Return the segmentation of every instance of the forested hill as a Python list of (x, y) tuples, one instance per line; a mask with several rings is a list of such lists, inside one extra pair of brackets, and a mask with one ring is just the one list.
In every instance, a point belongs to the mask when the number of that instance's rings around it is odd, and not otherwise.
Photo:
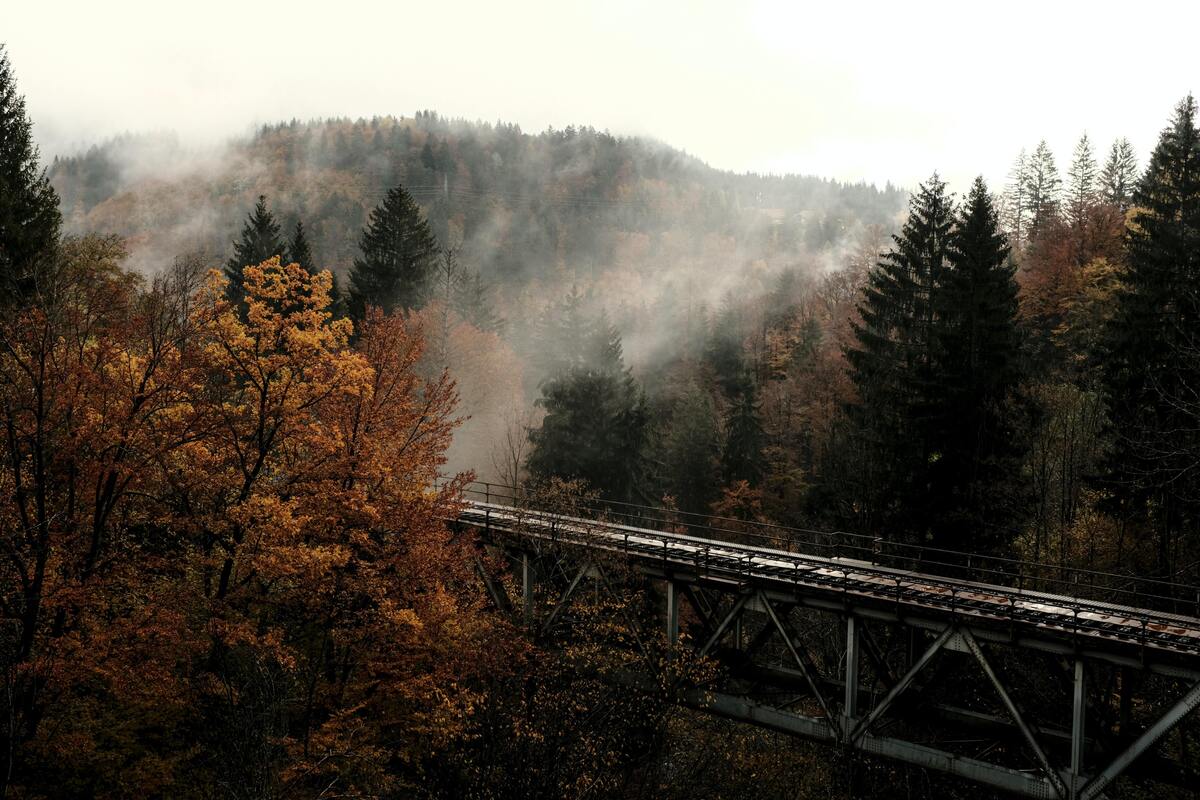
[(618, 137), (589, 128), (551, 129), (533, 136), (512, 125), (447, 120), (429, 111), (411, 117), (293, 122), (263, 127), (253, 136), (201, 157), (167, 136), (126, 136), (92, 148), (82, 155), (55, 159), (49, 174), (61, 198), (67, 230), (115, 232), (127, 238), (134, 267), (152, 271), (181, 252), (202, 250), (223, 260), (245, 216), (261, 193), (288, 229), (301, 219), (309, 233), (317, 262), (344, 273), (356, 256), (358, 237), (372, 209), (392, 185), (403, 184), (422, 205), (441, 244), (460, 248), (464, 261), (500, 286), (553, 277), (582, 281), (613, 270), (649, 273), (685, 262), (701, 277), (706, 265), (720, 271), (755, 262), (794, 264), (839, 252), (868, 225), (893, 226), (904, 205), (905, 193), (895, 188), (843, 184), (814, 177), (742, 175), (717, 170), (680, 151), (646, 139)]

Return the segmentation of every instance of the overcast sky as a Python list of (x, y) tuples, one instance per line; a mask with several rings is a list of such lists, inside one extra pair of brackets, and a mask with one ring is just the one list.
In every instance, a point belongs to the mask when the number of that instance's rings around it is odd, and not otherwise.
[(941, 2), (767, 2), (500, 0), (473, 3), (249, 0), (196, 3), (133, 0), (30, 2), (3, 1), (0, 40), (6, 43), (45, 155), (52, 156), (123, 131), (174, 130), (186, 141), (206, 143), (249, 131), (254, 124), (295, 117), (405, 115), (427, 107), (449, 116), (518, 122), (526, 131), (577, 124), (658, 138), (724, 169), (806, 173), (911, 186), (937, 168), (959, 190), (976, 173), (1001, 181), (1018, 149), (1047, 137), (1064, 169), (1074, 142), (1085, 129), (1102, 153), (1117, 134), (1131, 137), (1142, 161), (1179, 98), (1200, 86), (1200, 3), (1187, 0), (1130, 3), (1002, 0)]

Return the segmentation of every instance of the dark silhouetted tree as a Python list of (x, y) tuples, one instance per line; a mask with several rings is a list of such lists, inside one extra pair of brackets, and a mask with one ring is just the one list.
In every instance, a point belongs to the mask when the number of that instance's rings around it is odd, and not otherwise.
[(1125, 138), (1120, 138), (1114, 142), (1100, 177), (1100, 185), (1103, 197), (1108, 202), (1120, 208), (1122, 212), (1128, 210), (1137, 181), (1137, 163), (1132, 144)]
[(268, 207), (265, 195), (260, 195), (254, 209), (248, 216), (241, 233), (240, 239), (234, 243), (234, 254), (226, 264), (225, 273), (229, 280), (228, 289), (229, 298), (240, 303), (243, 297), (243, 270), (248, 266), (256, 266), (269, 259), (278, 256), (282, 263), (288, 263), (288, 255), (287, 247), (281, 235), (280, 227), (274, 216)]
[(360, 239), (361, 256), (355, 260), (350, 275), (349, 304), (351, 315), (360, 320), (367, 306), (378, 306), (388, 313), (397, 308), (412, 309), (421, 305), (439, 250), (438, 243), (415, 201), (401, 185), (388, 191), (383, 202), (371, 212), (369, 222)]
[(32, 137), (32, 124), (26, 113), (24, 97), (18, 94), (14, 74), (4, 46), (0, 45), (0, 297), (5, 302), (18, 302), (35, 291), (40, 267), (47, 262), (57, 242), (61, 221), (57, 196), (39, 163), (39, 154)]

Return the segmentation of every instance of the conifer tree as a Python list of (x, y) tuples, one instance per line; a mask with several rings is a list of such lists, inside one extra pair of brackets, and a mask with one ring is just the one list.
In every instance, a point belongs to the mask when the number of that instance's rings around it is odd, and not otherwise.
[(1200, 426), (1195, 398), (1200, 382), (1200, 265), (1200, 136), (1195, 99), (1190, 95), (1178, 104), (1172, 122), (1161, 134), (1146, 171), (1131, 200), (1138, 213), (1127, 233), (1128, 269), (1118, 294), (1102, 364), (1116, 443), (1109, 467), (1113, 484), (1128, 512), (1140, 512), (1156, 533), (1160, 570), (1170, 569), (1176, 535), (1196, 536), (1200, 513), (1200, 481), (1195, 474)]
[(761, 480), (764, 470), (764, 458), (765, 436), (759, 416), (756, 394), (753, 384), (749, 382), (744, 390), (740, 392), (731, 404), (726, 415), (724, 440), (721, 457), (722, 474), (726, 485), (743, 480), (753, 486)]
[(553, 323), (543, 323), (542, 333), (556, 338), (542, 342), (543, 348), (555, 350), (554, 369), (542, 385), (541, 397), (537, 402), (546, 412), (540, 428), (530, 431), (531, 451), (526, 463), (530, 475), (537, 480), (553, 477), (582, 480), (608, 500), (634, 500), (643, 485), (648, 416), (644, 396), (628, 368), (624, 365), (620, 335), (603, 313), (591, 318), (582, 312), (582, 297), (573, 289)]
[(1082, 226), (1086, 224), (1089, 210), (1096, 198), (1097, 180), (1097, 167), (1092, 146), (1086, 132), (1076, 145), (1068, 175), (1069, 186), (1066, 208), (1066, 220), (1074, 226)]
[(719, 472), (718, 458), (720, 453), (716, 414), (711, 397), (698, 384), (692, 383), (673, 405), (668, 428), (663, 439), (661, 457), (665, 492), (673, 497), (679, 509), (686, 512), (705, 513), (717, 493)]
[(438, 243), (416, 202), (402, 186), (397, 186), (388, 192), (383, 202), (371, 212), (368, 225), (360, 237), (361, 256), (355, 260), (350, 274), (349, 306), (353, 317), (360, 320), (367, 306), (380, 306), (386, 313), (398, 308), (415, 309), (423, 300), (439, 249)]
[(859, 308), (862, 321), (853, 327), (856, 342), (846, 353), (858, 399), (848, 410), (865, 454), (862, 492), (868, 529), (906, 538), (925, 538), (929, 523), (923, 511), (928, 482), (928, 463), (933, 455), (930, 426), (940, 388), (935, 382), (936, 351), (935, 310), (939, 291), (949, 262), (954, 218), (952, 199), (937, 174), (919, 187), (911, 199), (908, 219), (890, 249), (870, 272)]
[(1009, 172), (1009, 180), (1005, 197), (1005, 225), (1016, 248), (1021, 249), (1027, 236), (1027, 226), (1028, 204), (1026, 200), (1026, 192), (1028, 181), (1028, 157), (1023, 147)]
[(298, 264), (310, 274), (316, 272), (313, 255), (305, 231), (302, 221), (297, 222), (288, 244), (288, 250), (290, 255), (289, 262)]
[(1100, 184), (1103, 197), (1106, 201), (1118, 207), (1123, 212), (1128, 210), (1137, 181), (1137, 163), (1133, 147), (1127, 138), (1120, 138), (1114, 142), (1100, 177)]
[(1028, 162), (1025, 177), (1025, 204), (1029, 219), (1029, 238), (1033, 238), (1059, 211), (1062, 188), (1062, 183), (1053, 154), (1045, 140), (1041, 140)]
[(288, 263), (288, 254), (286, 245), (281, 235), (280, 227), (268, 207), (265, 195), (260, 195), (254, 209), (248, 216), (241, 233), (240, 239), (234, 243), (234, 254), (226, 264), (225, 273), (229, 281), (228, 288), (229, 297), (236, 302), (241, 302), (243, 298), (243, 270), (248, 266), (256, 266), (269, 259), (278, 256), (282, 263)]
[(994, 552), (1002, 547), (1015, 531), (1008, 529), (1004, 503), (1006, 489), (1014, 486), (1020, 468), (1016, 435), (1007, 403), (1022, 382), (1017, 323), (1018, 291), (1007, 243), (999, 225), (998, 215), (982, 178), (976, 179), (958, 216), (949, 257), (950, 264), (936, 298), (937, 338), (936, 382), (939, 387), (939, 411), (934, 429), (938, 457), (930, 468), (934, 517), (931, 533), (934, 542), (951, 549)]
[(458, 285), (453, 299), (456, 312), (465, 320), (480, 330), (498, 334), (504, 332), (505, 322), (496, 310), (491, 287), (484, 281), (478, 272), (470, 272)]
[(57, 243), (61, 220), (57, 195), (39, 164), (39, 152), (32, 139), (32, 124), (26, 113), (24, 97), (18, 94), (12, 67), (4, 48), (0, 44), (0, 303), (18, 302), (35, 290), (38, 273)]

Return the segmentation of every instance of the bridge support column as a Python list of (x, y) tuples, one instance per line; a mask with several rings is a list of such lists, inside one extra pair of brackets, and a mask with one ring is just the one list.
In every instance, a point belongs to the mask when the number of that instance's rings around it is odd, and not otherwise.
[(1076, 658), (1074, 664), (1074, 683), (1070, 775), (1070, 799), (1075, 800), (1079, 797), (1085, 783), (1082, 776), (1083, 770), (1085, 735), (1086, 690), (1084, 663), (1082, 659)]
[(680, 596), (679, 589), (673, 581), (668, 580), (666, 584), (666, 625), (665, 629), (668, 651), (674, 648), (679, 638), (679, 602)]
[(847, 641), (846, 646), (843, 718), (844, 718), (843, 731), (851, 731), (858, 716), (858, 694), (860, 635), (859, 624), (857, 620), (851, 613), (846, 616), (846, 626)]
[(533, 558), (528, 552), (522, 552), (521, 559), (522, 601), (522, 611), (524, 623), (531, 626), (534, 618), (534, 590), (536, 579), (535, 566)]

